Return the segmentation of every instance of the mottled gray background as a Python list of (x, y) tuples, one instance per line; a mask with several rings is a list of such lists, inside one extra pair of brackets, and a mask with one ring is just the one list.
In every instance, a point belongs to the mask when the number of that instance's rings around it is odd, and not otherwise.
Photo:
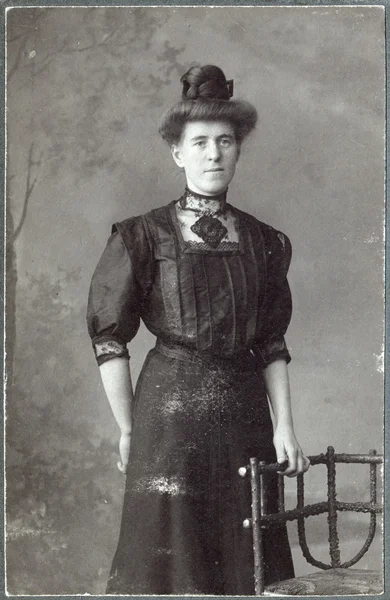
[[(7, 575), (10, 594), (102, 593), (117, 539), (124, 480), (116, 468), (118, 432), (102, 389), (84, 322), (89, 280), (114, 222), (168, 202), (181, 194), (184, 181), (157, 133), (157, 122), (164, 108), (179, 98), (178, 77), (195, 63), (218, 63), (235, 83), (236, 96), (248, 99), (259, 108), (259, 126), (243, 149), (235, 180), (230, 186), (229, 201), (290, 235), (294, 252), (290, 275), (295, 309), (287, 340), (294, 358), (290, 368), (297, 434), (306, 453), (319, 453), (331, 442), (338, 451), (363, 452), (382, 445), (383, 391), (382, 347), (383, 322), (384, 12), (380, 7), (319, 7), (195, 8), (19, 8), (8, 11), (8, 261), (7, 532)], [(342, 558), (348, 559), (360, 546), (367, 530), (367, 516), (341, 515)], [(368, 478), (364, 467), (338, 468), (340, 499), (366, 499)], [(308, 519), (309, 540), (317, 558), (326, 558), (326, 518)], [(153, 340), (143, 329), (131, 346), (134, 380)], [(325, 499), (325, 471), (319, 466), (308, 476), (308, 499)], [(375, 568), (380, 566), (380, 538), (361, 566)], [(294, 532), (291, 536), (298, 574), (312, 570), (301, 560)], [(293, 483), (289, 482), (291, 504)]]

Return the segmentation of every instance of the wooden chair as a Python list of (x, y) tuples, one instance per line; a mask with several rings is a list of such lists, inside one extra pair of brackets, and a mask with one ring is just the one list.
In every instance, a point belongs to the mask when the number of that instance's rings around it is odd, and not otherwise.
[[(281, 471), (281, 465), (261, 463), (255, 458), (250, 458), (250, 465), (239, 468), (239, 474), (244, 477), (249, 473), (252, 493), (252, 516), (244, 521), (243, 526), (252, 528), (253, 538), (255, 594), (259, 596), (266, 595), (298, 595), (302, 596), (329, 595), (383, 594), (383, 578), (380, 571), (349, 569), (363, 557), (369, 548), (374, 538), (376, 527), (376, 515), (382, 512), (382, 504), (377, 502), (377, 465), (383, 463), (383, 456), (378, 455), (374, 449), (368, 455), (346, 454), (335, 454), (334, 447), (328, 446), (327, 453), (309, 457), (311, 465), (327, 465), (327, 501), (314, 504), (304, 505), (304, 475), (297, 476), (297, 505), (295, 509), (285, 511), (284, 490), (284, 475), (278, 474), (278, 513), (267, 513), (265, 473), (271, 471)], [(295, 520), (297, 521), (299, 543), (303, 554), (308, 563), (322, 570), (311, 574), (265, 586), (264, 577), (264, 562), (262, 542), (262, 529)], [(353, 463), (368, 464), (370, 472), (370, 502), (338, 502), (336, 494), (336, 463)], [(350, 560), (341, 562), (337, 521), (338, 511), (348, 511), (370, 513), (370, 521), (368, 535), (359, 552)], [(330, 565), (313, 558), (308, 546), (305, 533), (305, 518), (325, 513), (328, 515)]]

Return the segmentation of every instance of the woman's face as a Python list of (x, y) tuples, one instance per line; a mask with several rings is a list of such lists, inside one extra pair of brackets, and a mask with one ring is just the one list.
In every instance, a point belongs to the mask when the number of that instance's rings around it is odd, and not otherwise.
[(177, 145), (173, 145), (171, 149), (174, 160), (179, 167), (184, 168), (188, 186), (192, 191), (205, 195), (215, 195), (226, 190), (235, 173), (235, 169), (239, 154), (239, 146), (235, 138), (234, 129), (230, 123), (217, 121), (198, 121), (187, 123), (183, 131), (181, 139)]

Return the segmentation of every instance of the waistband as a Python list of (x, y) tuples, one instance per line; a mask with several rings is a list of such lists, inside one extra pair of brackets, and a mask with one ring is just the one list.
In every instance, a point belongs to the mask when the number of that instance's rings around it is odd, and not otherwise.
[(168, 357), (191, 362), (199, 362), (223, 366), (229, 366), (230, 369), (233, 366), (242, 367), (243, 363), (246, 364), (257, 362), (253, 353), (248, 349), (228, 357), (224, 357), (207, 353), (202, 353), (197, 350), (193, 350), (187, 347), (177, 344), (167, 344), (157, 338), (155, 349), (162, 354)]

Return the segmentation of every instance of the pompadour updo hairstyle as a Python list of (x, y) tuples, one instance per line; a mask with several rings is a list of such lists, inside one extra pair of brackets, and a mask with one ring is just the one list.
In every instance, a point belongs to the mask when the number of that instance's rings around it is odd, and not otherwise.
[(249, 102), (238, 100), (230, 100), (233, 94), (233, 80), (227, 80), (223, 72), (219, 67), (212, 65), (206, 65), (201, 67), (197, 66), (191, 67), (180, 79), (183, 86), (182, 93), (182, 99), (165, 113), (160, 123), (159, 132), (163, 139), (170, 145), (179, 143), (185, 126), (187, 122), (204, 121), (222, 121), (230, 123), (234, 130), (237, 142), (241, 144), (244, 139), (255, 127), (257, 120), (257, 111)]

